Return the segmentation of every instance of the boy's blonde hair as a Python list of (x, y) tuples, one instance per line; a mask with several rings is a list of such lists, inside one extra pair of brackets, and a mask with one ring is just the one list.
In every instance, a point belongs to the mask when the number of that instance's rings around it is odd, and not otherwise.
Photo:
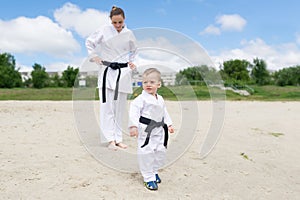
[(153, 73), (155, 73), (157, 76), (158, 81), (161, 82), (161, 73), (158, 69), (154, 68), (150, 68), (146, 69), (143, 73), (143, 77), (145, 77)]

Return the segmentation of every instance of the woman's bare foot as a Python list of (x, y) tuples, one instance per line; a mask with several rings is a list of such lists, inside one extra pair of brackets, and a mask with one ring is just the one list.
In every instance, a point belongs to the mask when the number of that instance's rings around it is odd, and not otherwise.
[(112, 142), (109, 142), (108, 149), (113, 150), (117, 150), (117, 147), (115, 142), (114, 141), (110, 141)]
[(128, 148), (127, 147), (127, 145), (121, 142), (119, 143), (118, 143), (115, 145), (121, 148), (124, 149)]

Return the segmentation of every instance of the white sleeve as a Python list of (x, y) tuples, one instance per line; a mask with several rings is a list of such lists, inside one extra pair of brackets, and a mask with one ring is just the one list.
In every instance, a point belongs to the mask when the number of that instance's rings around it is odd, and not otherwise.
[(139, 121), (139, 119), (141, 115), (141, 110), (143, 105), (143, 101), (142, 100), (142, 99), (138, 97), (140, 96), (136, 97), (130, 104), (129, 115), (129, 122), (128, 127), (130, 127), (134, 126), (138, 127)]
[(97, 55), (95, 51), (95, 50), (97, 46), (98, 45), (102, 42), (103, 36), (103, 30), (101, 29), (99, 29), (93, 33), (86, 39), (85, 44), (89, 55), (93, 55), (93, 54)]
[(164, 121), (168, 126), (172, 125), (172, 121), (170, 115), (169, 115), (164, 101)]
[(129, 60), (131, 62), (133, 62), (137, 54), (137, 44), (136, 39), (133, 33), (131, 31), (131, 33), (129, 37), (129, 47), (130, 45)]

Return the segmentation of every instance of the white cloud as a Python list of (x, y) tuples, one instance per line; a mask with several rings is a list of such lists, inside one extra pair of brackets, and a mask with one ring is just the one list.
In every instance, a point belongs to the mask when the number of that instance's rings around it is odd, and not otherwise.
[(208, 26), (202, 31), (198, 34), (202, 35), (207, 34), (216, 35), (220, 35), (221, 33), (221, 31), (242, 31), (247, 23), (247, 22), (244, 18), (237, 14), (233, 14), (231, 15), (222, 15), (217, 17), (215, 23), (217, 25), (212, 25), (212, 24)]
[(210, 25), (203, 30), (205, 31), (200, 32), (200, 35), (208, 34), (215, 35), (220, 35), (221, 33), (221, 32), (219, 28), (213, 25)]
[(0, 20), (0, 31), (1, 35), (0, 40), (0, 45), (1, 51), (5, 52), (14, 53), (23, 53), (28, 54), (40, 52), (57, 57), (63, 58), (71, 55), (76, 52), (80, 50), (80, 46), (78, 42), (74, 39), (72, 33), (62, 28), (56, 24), (50, 19), (43, 16), (39, 16), (35, 18), (31, 18), (21, 17), (8, 21), (4, 21)]
[[(46, 63), (42, 63), (38, 62), (36, 63), (43, 65), (41, 66), (45, 67), (47, 72), (61, 72), (67, 69), (68, 65), (69, 66), (76, 68), (80, 68), (85, 58), (86, 57), (75, 57), (77, 58), (72, 57), (67, 61), (49, 61)], [(33, 70), (33, 67), (31, 66), (23, 65), (21, 62), (20, 64), (17, 60), (16, 66), (21, 69), (19, 71), (21, 72), (28, 72)]]
[(71, 3), (66, 3), (60, 8), (56, 10), (55, 9), (54, 16), (55, 20), (64, 28), (76, 31), (80, 36), (84, 38), (86, 37), (97, 29), (102, 26), (110, 23), (109, 14), (108, 12), (101, 12), (97, 10), (93, 9), (88, 9), (84, 11), (81, 10), (78, 6)]
[(231, 15), (224, 15), (217, 17), (216, 22), (218, 24), (220, 24), (221, 29), (225, 31), (242, 31), (247, 22), (246, 20), (239, 15), (237, 14), (233, 14)]
[(78, 57), (80, 58), (75, 58), (68, 62), (59, 62), (51, 63), (44, 65), (46, 69), (46, 71), (52, 72), (56, 71), (61, 72), (67, 69), (68, 66), (70, 66), (74, 68), (80, 68), (80, 67), (82, 64), (85, 58), (82, 58)]
[(140, 60), (145, 60), (149, 63), (157, 62), (161, 64), (171, 68), (177, 71), (185, 67), (188, 67), (192, 65), (200, 65), (204, 64), (210, 66), (213, 64), (212, 61), (205, 50), (196, 42), (178, 32), (170, 30), (153, 28), (145, 28), (134, 33), (138, 38), (142, 38), (143, 34), (149, 36), (143, 39), (138, 41), (138, 47), (140, 48), (139, 55), (143, 58)]
[(245, 40), (241, 42), (241, 47), (235, 49), (225, 50), (221, 52), (217, 55), (212, 56), (212, 57), (218, 67), (219, 64), (232, 59), (244, 59), (252, 62), (254, 58), (257, 58), (265, 60), (267, 64), (267, 68), (271, 70), (277, 70), (286, 67), (294, 66), (299, 64), (300, 48), (294, 43), (288, 43), (276, 45), (270, 45), (265, 43), (262, 39), (258, 38), (250, 41)]
[[(61, 71), (69, 65), (79, 66), (82, 63), (76, 58), (83, 56), (81, 50), (82, 47), (72, 33), (77, 32), (82, 38), (86, 37), (101, 26), (110, 23), (108, 12), (100, 12), (94, 9), (88, 9), (83, 11), (76, 5), (69, 3), (67, 3), (60, 8), (54, 11), (54, 20), (44, 16), (39, 16), (34, 18), (20, 17), (6, 21), (0, 20), (0, 52), (8, 52), (14, 55), (18, 55), (17, 64), (21, 71), (28, 71), (32, 70), (31, 63), (28, 58), (32, 58), (32, 63), (36, 62), (40, 63), (50, 71), (56, 70)], [(20, 62), (19, 59), (25, 57), (26, 59)], [(59, 62), (58, 59), (63, 59), (64, 61)], [(82, 52), (86, 53), (85, 47)]]

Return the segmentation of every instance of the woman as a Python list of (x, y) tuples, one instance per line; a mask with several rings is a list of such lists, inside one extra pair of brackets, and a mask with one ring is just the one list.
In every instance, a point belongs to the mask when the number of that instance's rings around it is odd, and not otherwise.
[[(132, 93), (132, 86), (131, 77), (133, 70), (137, 70), (133, 60), (136, 54), (136, 40), (131, 30), (128, 29), (125, 24), (125, 16), (124, 11), (120, 8), (113, 6), (110, 13), (111, 25), (104, 26), (93, 33), (86, 40), (86, 45), (89, 55), (90, 61), (96, 63), (100, 66), (98, 78), (99, 97), (101, 101), (100, 108), (100, 125), (101, 131), (104, 137), (103, 139), (109, 143), (108, 148), (113, 150), (117, 150), (117, 146), (124, 149), (128, 147), (122, 141), (122, 123), (123, 115), (126, 109), (127, 94)], [(109, 63), (114, 61), (113, 65)]]

